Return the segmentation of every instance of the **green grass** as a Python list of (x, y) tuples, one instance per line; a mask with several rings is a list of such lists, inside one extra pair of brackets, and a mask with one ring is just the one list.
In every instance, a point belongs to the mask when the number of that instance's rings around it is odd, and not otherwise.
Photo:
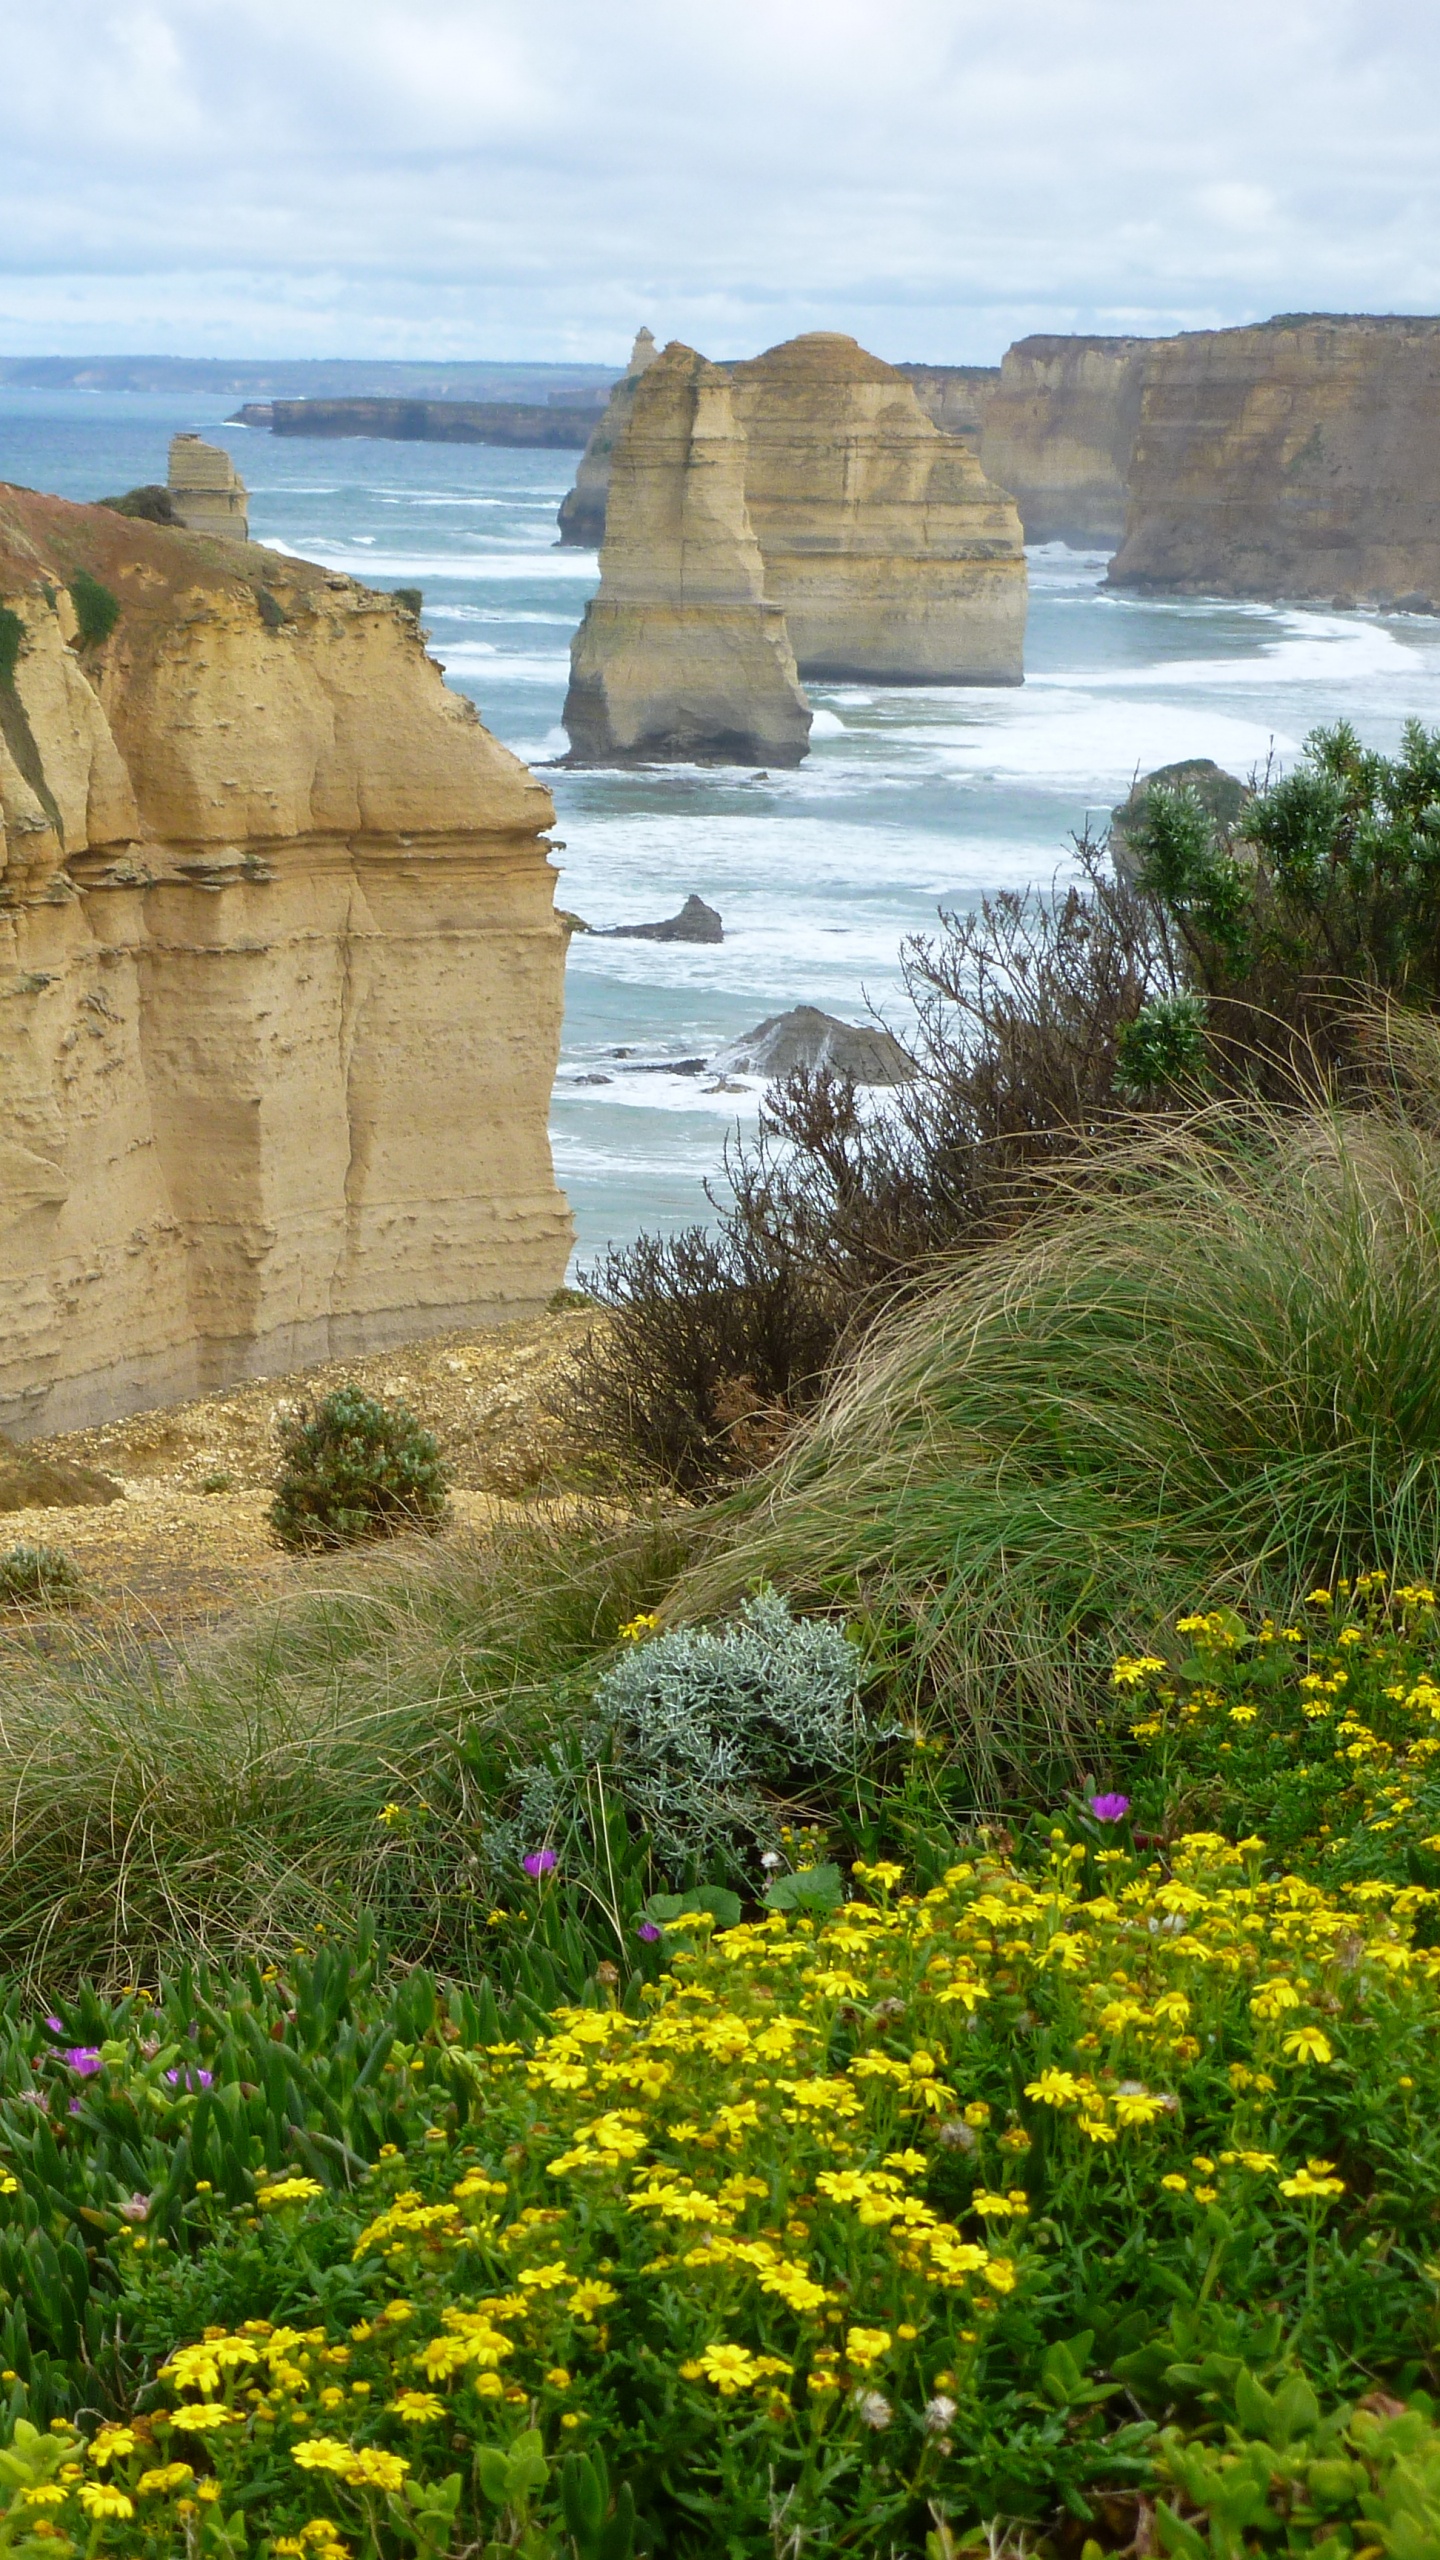
[[(1049, 1791), (1091, 1765), (1111, 1646), (1146, 1643), (1169, 1612), (1227, 1594), (1284, 1593), (1366, 1563), (1428, 1578), (1440, 1543), (1440, 1149), (1422, 1084), (1412, 1110), (1284, 1118), (1215, 1111), (1112, 1168), (1105, 1197), (1071, 1200), (1018, 1242), (966, 1260), (918, 1306), (883, 1328), (773, 1474), (718, 1513), (707, 1550), (671, 1593), (668, 1613), (710, 1615), (764, 1576), (802, 1607), (843, 1606), (862, 1615), (890, 1666), (891, 1703), (941, 1722), (960, 1739), (978, 1795), (992, 1800)], [(1433, 1085), (1436, 1044), (1432, 1033), (1407, 1063)]]
[(486, 1544), (407, 1542), (385, 1558), (338, 1565), (328, 1588), (258, 1616), (233, 1640), (162, 1677), (96, 1655), (70, 1668), (13, 1648), (0, 1667), (0, 1967), (50, 1985), (88, 1973), (103, 1981), (148, 1980), (166, 1951), (280, 1953), (373, 1911), (399, 1954), (449, 1963), (473, 1961), (491, 1899), (482, 1856), (487, 1821), (499, 1810), (507, 1759), (564, 1725), (625, 1620), (656, 1601), (684, 1553), (665, 1523), (537, 1512), (504, 1523)]

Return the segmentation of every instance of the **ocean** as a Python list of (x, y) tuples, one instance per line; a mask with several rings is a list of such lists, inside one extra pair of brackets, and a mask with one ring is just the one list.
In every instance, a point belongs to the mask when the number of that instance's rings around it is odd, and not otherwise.
[(571, 635), (599, 578), (594, 555), (556, 547), (555, 510), (573, 474), (573, 455), (492, 448), (277, 439), (224, 422), (229, 401), (201, 396), (0, 390), (0, 477), (85, 500), (164, 478), (169, 434), (191, 427), (229, 448), (250, 488), (253, 537), (380, 586), (420, 585), (431, 649), (495, 734), (543, 772), (555, 795), (559, 902), (596, 926), (658, 919), (696, 892), (723, 915), (724, 944), (682, 947), (575, 937), (570, 946), (563, 1050), (551, 1117), (556, 1170), (576, 1212), (578, 1270), (615, 1241), (704, 1219), (727, 1133), (753, 1123), (761, 1091), (717, 1092), (665, 1063), (707, 1055), (769, 1014), (804, 1001), (856, 1019), (871, 1008), (904, 1027), (899, 946), (998, 888), (1046, 885), (1073, 870), (1075, 834), (1102, 826), (1137, 774), (1186, 756), (1211, 756), (1240, 776), (1293, 763), (1312, 727), (1348, 716), (1368, 742), (1393, 748), (1408, 716), (1440, 726), (1440, 622), (1424, 617), (1325, 612), (1201, 599), (1140, 601), (1104, 593), (1105, 557), (1052, 545), (1032, 550), (1026, 684), (1016, 689), (810, 687), (816, 714), (810, 758), (794, 773), (670, 769), (621, 774), (544, 771), (566, 744), (560, 724)]

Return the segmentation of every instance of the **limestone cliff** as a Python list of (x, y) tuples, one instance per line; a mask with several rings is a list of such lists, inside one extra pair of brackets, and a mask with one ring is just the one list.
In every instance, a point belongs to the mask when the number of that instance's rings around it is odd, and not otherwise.
[(411, 617), (386, 598), (308, 564), (0, 486), (0, 1427), (27, 1437), (269, 1372), (539, 1305), (563, 1275), (570, 1225), (550, 1164), (545, 1117), (559, 1034), (563, 947), (541, 833), (553, 816), (549, 797), (444, 685)]
[(608, 492), (615, 448), (631, 417), (638, 382), (658, 355), (654, 338), (648, 327), (638, 331), (626, 373), (612, 392), (608, 404), (591, 433), (578, 466), (575, 483), (562, 502), (557, 518), (561, 545), (599, 548), (604, 538)]
[(1303, 316), (1247, 328), (1188, 334), (1156, 345), (1149, 357), (1131, 467), (1130, 506), (1122, 549), (1110, 568), (1111, 583), (1125, 588), (1440, 607), (1440, 319)]
[(806, 752), (811, 716), (799, 684), (783, 617), (765, 595), (761, 558), (745, 506), (745, 439), (737, 425), (727, 376), (685, 345), (673, 341), (636, 383), (630, 417), (614, 452), (598, 592), (572, 644), (571, 681), (563, 714), (574, 764), (611, 764), (671, 760), (795, 765)]
[(1063, 541), (1078, 547), (1116, 548), (1124, 532), (1130, 454), (1138, 420), (1146, 360), (1156, 341), (1120, 337), (1032, 336), (1006, 351), (996, 386), (985, 402), (979, 450), (985, 472), (1015, 497), (1029, 542)]
[(895, 368), (908, 381), (926, 415), (946, 434), (955, 435), (978, 452), (986, 413), (1000, 377), (1000, 367), (929, 365), (905, 361)]
[(735, 407), (748, 442), (744, 493), (764, 566), (766, 596), (783, 610), (801, 675), (883, 682), (1009, 683), (1022, 681), (1027, 574), (1020, 523), (1012, 499), (988, 480), (974, 455), (931, 423), (904, 376), (843, 336), (815, 332), (733, 368)]

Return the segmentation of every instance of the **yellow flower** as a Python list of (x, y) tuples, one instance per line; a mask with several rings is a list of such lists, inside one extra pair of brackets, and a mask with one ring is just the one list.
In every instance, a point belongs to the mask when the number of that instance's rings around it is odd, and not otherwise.
[(1328, 2039), (1320, 2029), (1312, 2025), (1293, 2031), (1283, 2038), (1282, 2051), (1298, 2062), (1329, 2063), (1333, 2058), (1333, 2049)]
[(1171, 2173), (1161, 2177), (1160, 2184), (1163, 2190), (1181, 2194), (1188, 2192), (1188, 2180), (1181, 2174)]
[(1332, 2197), (1345, 2193), (1345, 2182), (1329, 2174), (1335, 2164), (1317, 2159), (1309, 2162), (1306, 2168), (1280, 2181), (1280, 2192), (1287, 2197), (1303, 2200), (1318, 2197)]
[(294, 2176), (270, 2184), (257, 2191), (257, 2202), (264, 2208), (313, 2199), (323, 2195), (324, 2190), (318, 2181), (308, 2177)]
[(172, 2462), (166, 2465), (148, 2469), (141, 2474), (136, 2486), (139, 2495), (166, 2495), (192, 2481), (195, 2477), (191, 2466), (182, 2462)]
[(42, 2508), (65, 2504), (69, 2494), (68, 2489), (54, 2483), (38, 2483), (22, 2491), (21, 2503), (28, 2508)]
[(79, 2501), (86, 2514), (97, 2521), (107, 2518), (127, 2520), (133, 2517), (135, 2511), (132, 2499), (116, 2485), (106, 2482), (85, 2482), (80, 2485), (77, 2493)]
[(241, 2422), (238, 2413), (219, 2403), (203, 2403), (179, 2407), (171, 2415), (171, 2425), (186, 2431), (203, 2433)]
[(788, 2374), (791, 2368), (781, 2359), (757, 2356), (739, 2345), (722, 2342), (704, 2349), (700, 2356), (680, 2368), (683, 2378), (709, 2381), (723, 2396), (730, 2397), (774, 2375)]
[(89, 2446), (89, 2458), (98, 2467), (103, 2467), (114, 2460), (124, 2458), (134, 2451), (138, 2440), (133, 2430), (127, 2426), (107, 2425), (100, 2428)]
[(643, 1641), (658, 1630), (660, 1623), (657, 1613), (642, 1612), (618, 1629), (618, 1641), (637, 1643)]
[(864, 2369), (879, 2361), (890, 2349), (892, 2342), (891, 2333), (883, 2329), (869, 2329), (859, 2326), (848, 2329), (846, 2339), (846, 2353), (851, 2364)]
[(1054, 2068), (1048, 2068), (1035, 2080), (1025, 2085), (1026, 2097), (1055, 2108), (1062, 2108), (1079, 2103), (1083, 2093), (1079, 2080), (1069, 2072)]

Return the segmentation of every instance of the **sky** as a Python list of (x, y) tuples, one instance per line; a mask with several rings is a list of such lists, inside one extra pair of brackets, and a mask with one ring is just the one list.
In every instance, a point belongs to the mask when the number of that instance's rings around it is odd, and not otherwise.
[(1434, 0), (608, 0), (41, 0), (0, 0), (5, 139), (0, 158), (0, 354), (141, 353), (562, 359), (620, 363), (640, 322), (720, 356), (750, 353), (805, 328), (844, 328), (890, 360), (995, 362), (1013, 338), (1035, 330), (1162, 333), (1302, 310), (1440, 311), (1440, 9)]

